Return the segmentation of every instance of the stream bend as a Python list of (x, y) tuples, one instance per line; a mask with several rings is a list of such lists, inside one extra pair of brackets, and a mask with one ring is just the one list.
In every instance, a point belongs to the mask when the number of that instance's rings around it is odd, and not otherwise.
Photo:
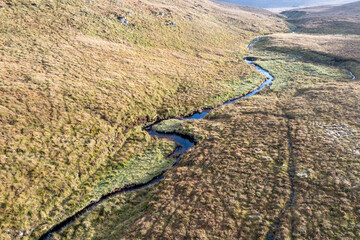
[[(73, 222), (97, 206), (111, 197), (118, 195), (136, 191), (147, 187), (157, 183), (164, 178), (164, 173), (169, 169), (163, 170), (163, 172), (146, 183), (140, 184), (130, 184), (118, 189), (115, 189), (111, 192), (107, 194), (102, 196), (98, 201), (92, 202), (88, 205), (71, 216), (62, 221), (51, 228), (38, 239), (40, 240), (46, 240), (51, 238), (54, 233), (58, 233)], [(176, 157), (176, 161), (173, 167), (176, 167), (178, 163), (181, 159), (181, 156), (185, 153), (192, 147), (196, 144), (196, 143), (193, 137), (179, 134), (171, 133), (164, 133), (158, 132), (152, 129), (152, 125), (143, 128), (153, 137), (169, 139), (175, 142), (178, 146), (175, 150), (169, 157)], [(264, 88), (271, 85), (274, 78), (269, 72), (257, 65), (253, 63), (256, 59), (248, 57), (243, 59), (250, 65), (255, 67), (258, 72), (264, 75), (266, 79), (259, 87), (245, 95), (240, 97), (235, 98), (224, 103), (219, 106), (227, 105), (233, 103), (239, 99), (251, 97), (259, 92)], [(194, 113), (187, 117), (181, 119), (187, 120), (196, 119), (194, 120), (204, 119), (206, 116), (212, 109), (204, 109), (203, 111)], [(247, 46), (249, 50), (260, 38), (257, 38)]]
[(350, 71), (349, 72), (350, 76), (351, 74), (352, 80), (356, 80), (356, 76)]

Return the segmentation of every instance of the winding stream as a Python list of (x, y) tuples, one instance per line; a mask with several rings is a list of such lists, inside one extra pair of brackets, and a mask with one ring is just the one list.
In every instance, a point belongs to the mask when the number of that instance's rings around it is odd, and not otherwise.
[(356, 76), (350, 71), (349, 72), (352, 78), (352, 80), (356, 80)]
[[(98, 201), (92, 202), (88, 205), (71, 216), (59, 223), (54, 226), (41, 236), (38, 240), (45, 240), (50, 239), (53, 235), (53, 233), (58, 233), (66, 227), (92, 209), (108, 199), (113, 196), (135, 191), (139, 190), (146, 187), (150, 186), (158, 182), (164, 178), (164, 173), (169, 169), (166, 169), (160, 174), (148, 182), (143, 184), (133, 184), (124, 186), (123, 188), (115, 189), (111, 192), (107, 194), (102, 196)], [(144, 128), (152, 137), (163, 138), (169, 139), (177, 143), (179, 147), (177, 147), (173, 153), (168, 157), (176, 157), (176, 163), (172, 166), (176, 167), (181, 158), (182, 155), (187, 152), (190, 148), (196, 144), (195, 140), (191, 137), (178, 134), (170, 134), (158, 132), (153, 130), (151, 125)], [(247, 57), (245, 60), (248, 64), (255, 67), (257, 71), (266, 76), (266, 79), (259, 87), (245, 95), (244, 96), (235, 98), (224, 103), (220, 106), (231, 104), (240, 99), (250, 97), (256, 94), (264, 88), (271, 85), (274, 78), (269, 72), (257, 65), (253, 63), (256, 59)], [(203, 111), (194, 113), (190, 116), (182, 119), (186, 120), (197, 119), (195, 120), (203, 119), (213, 109), (204, 109)], [(248, 45), (248, 50), (261, 38), (257, 38)]]

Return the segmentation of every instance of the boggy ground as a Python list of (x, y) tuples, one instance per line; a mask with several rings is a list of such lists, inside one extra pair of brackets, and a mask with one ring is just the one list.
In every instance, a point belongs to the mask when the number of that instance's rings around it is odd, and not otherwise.
[(247, 43), (257, 35), (285, 30), (284, 21), (268, 13), (264, 14), (229, 8), (206, 0), (190, 1), (122, 1), (104, 0), (86, 1), (64, 0), (0, 0), (0, 209), (0, 239), (7, 239), (36, 237), (50, 227), (114, 188), (127, 184), (146, 181), (159, 171), (171, 165), (172, 161), (164, 158), (175, 148), (171, 142), (153, 140), (136, 125), (157, 119), (188, 114), (202, 107), (217, 105), (226, 99), (248, 92), (262, 81), (262, 77), (249, 67), (242, 59)]
[(178, 167), (168, 171), (163, 181), (149, 188), (133, 193), (113, 198), (86, 215), (56, 237), (61, 239), (251, 239), (358, 239), (360, 235), (360, 201), (359, 196), (360, 168), (360, 111), (358, 103), (360, 99), (360, 87), (358, 81), (352, 81), (346, 69), (301, 61), (296, 55), (289, 55), (270, 52), (257, 52), (258, 63), (272, 73), (276, 78), (272, 86), (258, 95), (212, 111), (204, 120), (183, 122), (180, 128), (183, 132), (195, 135), (200, 143), (185, 154)]

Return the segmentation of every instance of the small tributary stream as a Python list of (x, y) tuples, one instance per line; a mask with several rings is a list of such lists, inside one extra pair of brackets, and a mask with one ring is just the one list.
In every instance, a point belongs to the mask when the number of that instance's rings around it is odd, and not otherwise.
[(350, 71), (349, 72), (352, 78), (352, 80), (356, 80), (356, 76)]
[[(168, 170), (164, 170), (163, 172), (148, 182), (143, 184), (133, 184), (122, 187), (124, 188), (115, 189), (111, 192), (107, 194), (102, 196), (98, 201), (92, 202), (88, 205), (82, 209), (66, 219), (59, 223), (54, 226), (40, 237), (39, 240), (43, 240), (50, 239), (54, 233), (58, 233), (73, 222), (82, 216), (86, 213), (90, 211), (95, 207), (108, 199), (113, 196), (135, 191), (139, 190), (152, 185), (158, 182), (163, 179), (164, 173)], [(153, 130), (151, 125), (144, 128), (152, 137), (163, 138), (169, 139), (177, 143), (178, 146), (174, 152), (168, 157), (176, 157), (176, 162), (173, 167), (176, 167), (181, 158), (182, 155), (195, 145), (195, 140), (191, 137), (178, 134), (170, 134), (158, 132)], [(231, 104), (240, 99), (250, 97), (256, 94), (264, 88), (271, 85), (274, 78), (269, 72), (257, 65), (252, 62), (256, 59), (250, 58), (245, 58), (245, 61), (250, 65), (254, 66), (258, 72), (264, 75), (266, 79), (259, 87), (245, 95), (241, 97), (237, 97), (222, 104), (220, 106)], [(194, 113), (191, 116), (181, 119), (186, 120), (196, 119), (194, 120), (204, 119), (205, 117), (212, 109), (204, 109), (203, 111)], [(253, 42), (249, 44), (248, 49), (249, 49), (261, 38), (256, 38)]]

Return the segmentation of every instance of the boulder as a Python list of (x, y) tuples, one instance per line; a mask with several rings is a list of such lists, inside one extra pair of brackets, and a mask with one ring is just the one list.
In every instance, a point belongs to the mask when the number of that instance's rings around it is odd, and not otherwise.
[(177, 27), (177, 26), (174, 22), (170, 21), (169, 22), (168, 20), (167, 25), (175, 27)]
[(118, 19), (120, 22), (120, 23), (124, 24), (128, 24), (129, 23), (126, 17), (118, 17)]

